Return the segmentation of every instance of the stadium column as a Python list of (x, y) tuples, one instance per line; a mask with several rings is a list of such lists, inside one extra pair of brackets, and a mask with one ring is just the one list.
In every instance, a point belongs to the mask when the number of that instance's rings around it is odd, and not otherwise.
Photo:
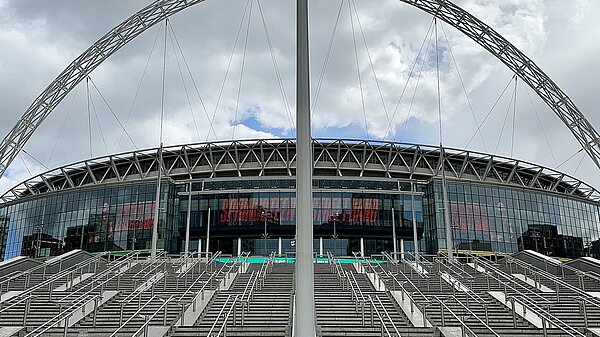
[(296, 104), (297, 136), (296, 141), (297, 145), (296, 174), (297, 213), (296, 276), (296, 323), (294, 328), (296, 337), (312, 337), (316, 335), (315, 323), (314, 290), (313, 244), (312, 183), (312, 177), (313, 159), (310, 118), (309, 53), (308, 21), (308, 0), (297, 0), (297, 43)]
[(364, 239), (362, 236), (360, 239), (360, 248), (361, 256), (365, 256)]
[(278, 239), (278, 256), (281, 256), (282, 254), (282, 239), (280, 236)]

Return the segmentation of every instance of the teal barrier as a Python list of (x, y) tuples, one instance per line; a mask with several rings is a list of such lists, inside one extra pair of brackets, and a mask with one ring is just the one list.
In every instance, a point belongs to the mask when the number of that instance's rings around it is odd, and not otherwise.
[[(261, 264), (270, 258), (266, 257), (254, 256), (247, 258), (247, 262), (253, 264)], [(274, 263), (295, 263), (296, 258), (276, 257), (274, 259)], [(244, 259), (235, 257), (223, 257), (217, 259), (217, 262), (224, 263), (235, 261), (241, 262)], [(353, 258), (336, 258), (335, 260), (342, 264), (351, 264), (357, 261)], [(328, 259), (323, 257), (314, 258), (314, 263), (328, 263)], [(371, 260), (371, 263), (384, 263), (384, 261), (380, 260)]]

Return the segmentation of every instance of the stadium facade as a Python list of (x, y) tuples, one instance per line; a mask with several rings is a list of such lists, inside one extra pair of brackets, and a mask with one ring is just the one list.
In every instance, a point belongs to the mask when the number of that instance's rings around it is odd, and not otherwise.
[[(451, 221), (455, 250), (510, 253), (530, 249), (552, 256), (572, 257), (587, 256), (600, 257), (600, 192), (576, 178), (548, 168), (514, 159), (464, 150), (391, 142), (331, 139), (314, 139), (314, 157), (313, 202), (314, 246), (317, 254), (332, 250), (338, 256), (361, 250), (367, 254), (393, 250), (393, 224), (396, 232), (397, 250), (413, 251), (413, 217), (416, 224), (419, 250), (433, 253), (446, 250), (446, 244), (441, 185), (441, 161), (446, 172)], [(190, 250), (206, 249), (207, 235), (210, 250), (234, 254), (241, 250), (259, 254), (275, 251), (284, 254), (294, 251), (295, 221), (295, 141), (290, 139), (217, 142), (167, 147), (163, 149), (162, 181), (159, 209), (159, 249), (175, 252), (183, 251), (189, 210)], [(14, 187), (0, 198), (0, 256), (6, 259), (21, 255), (36, 257), (57, 255), (78, 248), (94, 252), (150, 248), (156, 203), (156, 185), (158, 174), (158, 149), (150, 149), (92, 159), (61, 167), (34, 177)]]

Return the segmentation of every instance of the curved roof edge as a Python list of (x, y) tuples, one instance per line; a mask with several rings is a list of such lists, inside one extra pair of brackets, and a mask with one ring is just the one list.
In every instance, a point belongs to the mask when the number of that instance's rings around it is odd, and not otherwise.
[[(440, 170), (443, 152), (443, 164), (449, 178), (462, 180), (493, 183), (530, 188), (583, 198), (600, 203), (600, 192), (590, 185), (566, 173), (522, 160), (473, 151), (445, 147), (441, 154), (438, 146), (374, 140), (315, 138), (314, 143), (314, 167), (315, 175), (425, 179), (437, 177)], [(295, 169), (295, 139), (257, 139), (209, 142), (168, 146), (163, 148), (163, 171), (165, 176), (176, 180), (205, 179), (223, 177), (274, 176), (293, 176)], [(27, 179), (10, 189), (0, 197), (0, 204), (50, 192), (95, 185), (149, 179), (157, 175), (158, 147), (93, 158), (62, 166)]]

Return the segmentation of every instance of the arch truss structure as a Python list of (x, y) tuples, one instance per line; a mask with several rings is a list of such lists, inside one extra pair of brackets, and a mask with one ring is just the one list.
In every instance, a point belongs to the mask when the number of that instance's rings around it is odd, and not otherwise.
[[(441, 153), (439, 147), (391, 142), (336, 139), (314, 139), (313, 144), (313, 169), (315, 177), (363, 177), (367, 179), (395, 179), (399, 180), (416, 179), (426, 181), (440, 178), (441, 161), (449, 179), (478, 183), (507, 185), (530, 189), (547, 191), (596, 201), (600, 201), (600, 192), (591, 186), (573, 177), (546, 167), (514, 159), (466, 150), (446, 148)], [(162, 154), (162, 171), (167, 179), (174, 181), (244, 178), (294, 176), (296, 168), (296, 144), (294, 139), (274, 139), (270, 140), (226, 141), (164, 147)], [(0, 203), (12, 202), (27, 197), (71, 189), (91, 187), (98, 185), (132, 182), (147, 180), (156, 181), (160, 157), (157, 149), (143, 150), (100, 157), (57, 168), (31, 178), (13, 188), (0, 197)]]
[[(178, 12), (206, 0), (157, 0), (130, 17), (101, 38), (78, 57), (39, 95), (0, 144), (0, 178), (35, 131), (67, 94), (91, 73), (99, 65), (122, 47), (149, 28)], [(574, 103), (535, 63), (492, 28), (450, 1), (444, 0), (399, 0), (426, 12), (451, 25), (486, 49), (502, 62), (532, 88), (569, 129), (598, 168), (600, 168), (600, 136)]]

